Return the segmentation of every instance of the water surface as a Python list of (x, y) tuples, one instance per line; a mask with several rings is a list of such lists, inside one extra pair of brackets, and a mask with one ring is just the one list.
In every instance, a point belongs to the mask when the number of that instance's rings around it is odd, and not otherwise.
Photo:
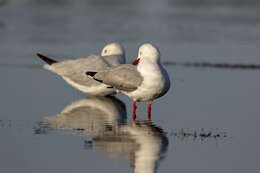
[[(23, 172), (132, 172), (139, 170), (139, 172), (219, 172), (228, 173), (257, 172), (259, 168), (259, 109), (260, 93), (259, 70), (235, 68), (215, 68), (191, 65), (195, 63), (259, 65), (260, 26), (259, 19), (259, 2), (251, 0), (207, 1), (186, 0), (182, 1), (127, 1), (81, 0), (77, 1), (63, 0), (1, 0), (0, 5), (0, 61), (1, 105), (0, 128), (0, 171), (11, 173)], [(41, 68), (42, 62), (34, 55), (38, 52), (48, 54), (60, 60), (87, 56), (92, 53), (98, 53), (105, 44), (112, 41), (122, 42), (126, 49), (128, 63), (136, 57), (138, 45), (148, 41), (154, 43), (160, 48), (163, 62), (191, 63), (190, 67), (179, 65), (170, 65), (166, 66), (173, 83), (171, 90), (166, 95), (154, 103), (152, 113), (152, 122), (146, 121), (146, 108), (144, 103), (138, 105), (138, 120), (135, 124), (131, 120), (131, 101), (121, 94), (114, 101), (108, 101), (113, 108), (113, 112), (103, 110), (102, 106), (97, 110), (86, 105), (80, 108), (70, 109), (59, 119), (57, 115), (63, 115), (67, 106), (75, 104), (81, 101), (89, 103), (90, 97), (73, 89), (57, 76)]]

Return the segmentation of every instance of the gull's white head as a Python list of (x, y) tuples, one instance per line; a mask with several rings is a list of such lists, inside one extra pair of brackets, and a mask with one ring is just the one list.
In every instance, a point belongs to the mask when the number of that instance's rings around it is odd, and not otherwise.
[(125, 53), (125, 51), (122, 45), (118, 43), (111, 43), (109, 44), (108, 44), (102, 49), (101, 56), (105, 56), (116, 55), (124, 55)]
[(149, 43), (146, 43), (142, 45), (139, 48), (138, 54), (138, 58), (131, 64), (136, 65), (139, 63), (140, 59), (141, 60), (145, 58), (149, 58), (151, 61), (155, 62), (159, 62), (160, 58), (160, 53), (159, 49), (155, 46)]

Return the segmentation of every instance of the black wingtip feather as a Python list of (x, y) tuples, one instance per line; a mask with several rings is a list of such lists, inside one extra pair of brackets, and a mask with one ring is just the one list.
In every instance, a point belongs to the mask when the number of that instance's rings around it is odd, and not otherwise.
[(93, 72), (89, 71), (85, 73), (87, 76), (90, 76), (95, 80), (101, 83), (103, 83), (103, 81), (95, 78), (95, 76), (97, 72)]
[(58, 62), (45, 56), (39, 53), (37, 53), (37, 56), (45, 62), (50, 65), (55, 64), (53, 63), (57, 63)]
[(103, 80), (98, 80), (100, 79), (92, 78), (95, 80), (101, 83), (103, 83)]
[(97, 72), (92, 72), (88, 71), (87, 73), (86, 71), (86, 75), (93, 77), (94, 77)]

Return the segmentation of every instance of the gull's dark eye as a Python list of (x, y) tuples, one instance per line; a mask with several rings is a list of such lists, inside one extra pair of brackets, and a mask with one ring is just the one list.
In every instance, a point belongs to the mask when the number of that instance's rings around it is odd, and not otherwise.
[(107, 53), (107, 50), (104, 50), (104, 53)]

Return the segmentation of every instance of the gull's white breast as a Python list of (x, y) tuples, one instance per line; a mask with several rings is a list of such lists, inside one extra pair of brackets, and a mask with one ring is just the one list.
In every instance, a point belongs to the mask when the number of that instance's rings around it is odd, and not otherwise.
[(140, 73), (143, 77), (143, 81), (139, 87), (135, 90), (131, 92), (122, 92), (127, 95), (135, 101), (151, 101), (157, 98), (162, 96), (169, 90), (170, 86), (170, 82), (169, 77), (165, 69), (159, 64), (152, 62), (148, 60), (144, 60), (141, 63), (146, 63), (142, 65), (140, 64), (137, 68)]

